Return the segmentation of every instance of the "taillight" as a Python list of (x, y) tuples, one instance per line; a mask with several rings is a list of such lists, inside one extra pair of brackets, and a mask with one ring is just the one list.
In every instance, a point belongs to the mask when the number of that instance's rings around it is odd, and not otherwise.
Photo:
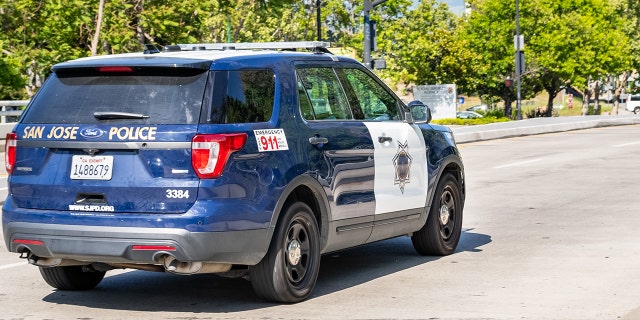
[(134, 72), (133, 68), (125, 66), (102, 66), (104, 67), (99, 67), (97, 68), (99, 72), (108, 73), (125, 73)]
[(248, 136), (244, 133), (237, 133), (235, 134), (200, 134), (195, 136), (192, 140), (192, 165), (199, 178), (216, 178), (221, 176), (225, 165), (231, 153), (242, 149)]
[(6, 137), (5, 152), (5, 164), (6, 170), (8, 174), (12, 174), (15, 166), (16, 160), (17, 133), (7, 133)]

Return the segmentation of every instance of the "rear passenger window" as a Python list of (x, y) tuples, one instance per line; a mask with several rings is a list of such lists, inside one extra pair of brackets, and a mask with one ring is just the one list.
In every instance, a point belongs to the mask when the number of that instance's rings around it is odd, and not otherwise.
[(216, 123), (241, 123), (264, 122), (269, 121), (271, 117), (275, 98), (275, 74), (270, 70), (241, 70), (237, 71), (212, 71), (212, 102), (213, 108), (210, 121)]
[[(342, 87), (332, 68), (302, 68), (297, 70), (299, 79), (299, 86), (300, 100), (303, 116), (308, 120), (344, 120), (353, 118)], [(304, 99), (308, 99), (311, 105), (311, 110), (305, 110)]]

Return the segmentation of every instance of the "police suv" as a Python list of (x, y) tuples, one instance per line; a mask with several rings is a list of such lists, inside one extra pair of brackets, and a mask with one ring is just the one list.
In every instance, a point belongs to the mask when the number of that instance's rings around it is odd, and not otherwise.
[(1, 213), (6, 247), (38, 267), (46, 283), (60, 290), (87, 290), (98, 286), (108, 270), (128, 268), (179, 274), (217, 273), (224, 276), (248, 276), (258, 297), (277, 302), (297, 302), (307, 298), (315, 286), (322, 254), (409, 234), (416, 250), (422, 255), (447, 255), (453, 253), (460, 239), (465, 193), (464, 168), (450, 129), (432, 124), (429, 108), (417, 100), (405, 105), (382, 81), (356, 60), (331, 54), (325, 42), (166, 45), (161, 52), (151, 46), (141, 53), (84, 58), (57, 64), (6, 140), (6, 167), (9, 174), (9, 193)]

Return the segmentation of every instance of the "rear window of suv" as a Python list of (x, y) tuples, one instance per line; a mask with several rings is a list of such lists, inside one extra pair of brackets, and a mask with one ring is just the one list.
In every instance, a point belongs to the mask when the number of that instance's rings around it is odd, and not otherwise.
[[(126, 122), (132, 124), (193, 124), (198, 122), (208, 73), (200, 69), (146, 69), (128, 69), (100, 73), (95, 70), (61, 70), (51, 76), (35, 97), (22, 122), (29, 123), (54, 123), (87, 124), (110, 121)], [(99, 120), (94, 117), (94, 112), (123, 112), (144, 115), (142, 119)]]
[(260, 69), (256, 70), (212, 71), (210, 83), (213, 85), (212, 100), (212, 110), (208, 122), (215, 123), (253, 123), (270, 121), (272, 114), (275, 98), (275, 76), (272, 70), (268, 70)]

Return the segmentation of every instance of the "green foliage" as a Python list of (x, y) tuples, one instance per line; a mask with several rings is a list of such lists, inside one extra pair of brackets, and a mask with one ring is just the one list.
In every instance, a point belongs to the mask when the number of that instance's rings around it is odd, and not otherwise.
[[(11, 98), (27, 98), (34, 94), (53, 64), (92, 54), (108, 54), (141, 51), (144, 43), (160, 45), (180, 43), (317, 40), (316, 0), (183, 0), (178, 3), (171, 0), (0, 0), (1, 96)], [(378, 49), (372, 55), (387, 59), (387, 69), (379, 72), (382, 77), (405, 88), (414, 84), (456, 83), (459, 93), (477, 93), (484, 96), (497, 96), (509, 101), (515, 100), (515, 91), (504, 86), (504, 78), (514, 75), (514, 61), (515, 5), (513, 1), (493, 0), (467, 0), (474, 12), (461, 18), (450, 13), (445, 5), (436, 0), (388, 0), (371, 10), (371, 19), (377, 21)], [(586, 78), (612, 74), (640, 66), (640, 7), (637, 0), (520, 0), (522, 32), (525, 36), (527, 69), (523, 79), (522, 90), (524, 99), (546, 89), (552, 95), (568, 83), (578, 88), (586, 83)], [(321, 38), (337, 45), (355, 48), (358, 55), (362, 55), (363, 39), (362, 1), (322, 0), (322, 25)], [(98, 30), (99, 8), (102, 1), (105, 5)]]
[(19, 99), (21, 98), (20, 94), (22, 89), (24, 85), (24, 80), (21, 76), (19, 72), (19, 64), (17, 60), (3, 55), (0, 61), (0, 100), (8, 100)]
[(387, 60), (387, 69), (382, 72), (383, 77), (389, 79), (394, 83), (406, 86), (413, 84), (434, 84), (451, 83), (460, 81), (459, 85), (463, 84), (469, 61), (472, 59), (472, 55), (461, 42), (456, 42), (454, 37), (459, 18), (449, 12), (447, 6), (435, 0), (421, 0), (413, 10), (405, 3), (399, 3), (396, 8), (401, 12), (398, 17), (393, 16), (394, 20), (379, 22), (383, 27), (379, 27), (378, 43), (379, 51)]
[(511, 119), (504, 117), (494, 117), (490, 116), (492, 117), (487, 117), (471, 119), (449, 118), (433, 120), (431, 122), (435, 124), (446, 125), (481, 125), (500, 122), (507, 122)]
[[(520, 2), (520, 18), (521, 32), (525, 39), (525, 51), (526, 68), (522, 80), (523, 98), (539, 93), (543, 88), (550, 96), (549, 107), (551, 107), (553, 97), (568, 84), (578, 87), (584, 86), (589, 75), (596, 78), (610, 74), (617, 74), (630, 68), (630, 46), (626, 46), (630, 41), (623, 29), (624, 22), (611, 1), (603, 0), (532, 0)], [(515, 78), (513, 37), (515, 33), (515, 3), (510, 1), (494, 0), (477, 0), (471, 2), (477, 10), (472, 13), (461, 28), (467, 31), (460, 34), (481, 57), (480, 67), (468, 76), (477, 79), (475, 88), (478, 93), (502, 97), (506, 101), (515, 101), (514, 90), (505, 88), (504, 79), (508, 76)]]

